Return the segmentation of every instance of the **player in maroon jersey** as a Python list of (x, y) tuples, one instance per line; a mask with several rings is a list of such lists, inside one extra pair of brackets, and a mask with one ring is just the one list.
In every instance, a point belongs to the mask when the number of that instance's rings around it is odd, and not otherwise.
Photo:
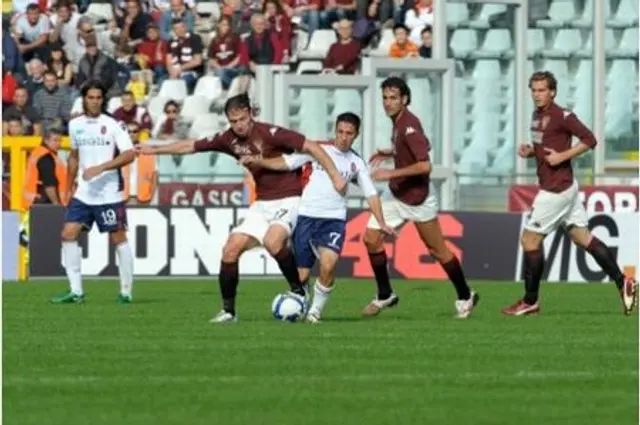
[[(459, 259), (447, 248), (438, 220), (438, 201), (430, 181), (431, 165), (429, 153), (431, 147), (418, 118), (407, 109), (411, 99), (411, 92), (405, 81), (397, 77), (389, 77), (381, 85), (385, 110), (393, 123), (392, 149), (380, 149), (369, 160), (374, 167), (386, 159), (394, 159), (395, 169), (376, 169), (372, 174), (375, 181), (389, 181), (388, 189), (381, 194), (383, 215), (387, 225), (397, 228), (406, 221), (413, 222), (422, 240), (434, 258), (441, 264), (454, 286), (457, 293), (457, 299), (455, 303), (456, 318), (468, 318), (479, 299), (478, 294), (471, 290), (466, 280)], [(399, 299), (392, 289), (388, 273), (387, 258), (383, 244), (384, 235), (373, 215), (368, 222), (364, 238), (377, 284), (377, 297), (367, 305), (363, 312), (365, 316), (377, 315), (382, 309), (395, 306)]]
[[(261, 244), (275, 258), (293, 293), (304, 301), (305, 291), (299, 278), (295, 259), (288, 242), (296, 223), (299, 199), (302, 191), (302, 182), (300, 170), (282, 172), (249, 165), (249, 169), (256, 183), (257, 200), (250, 207), (242, 223), (233, 229), (223, 248), (219, 277), (219, 281), (223, 303), (223, 310), (211, 319), (211, 323), (236, 322), (235, 300), (238, 282), (238, 261), (243, 252)], [(144, 154), (187, 154), (209, 151), (215, 151), (225, 153), (237, 159), (252, 156), (271, 158), (295, 152), (306, 152), (315, 158), (327, 171), (336, 190), (344, 194), (346, 183), (337, 170), (334, 163), (321, 147), (298, 133), (281, 127), (253, 120), (250, 102), (247, 95), (243, 94), (227, 99), (225, 111), (231, 128), (214, 136), (198, 140), (184, 140), (161, 146), (142, 145), (138, 150)]]
[[(525, 294), (523, 299), (504, 309), (503, 314), (518, 316), (538, 313), (540, 309), (538, 295), (544, 265), (543, 242), (546, 235), (562, 225), (566, 227), (574, 243), (588, 251), (604, 271), (615, 283), (620, 293), (625, 314), (629, 315), (636, 305), (637, 283), (633, 278), (626, 278), (616, 263), (616, 257), (609, 248), (589, 231), (587, 213), (579, 197), (578, 185), (573, 174), (571, 160), (596, 146), (596, 141), (592, 132), (572, 113), (562, 108), (554, 102), (557, 88), (557, 80), (551, 72), (536, 72), (530, 77), (529, 86), (536, 109), (533, 113), (531, 126), (532, 144), (522, 144), (519, 148), (519, 156), (526, 158), (535, 157), (540, 189), (535, 199), (521, 238), (521, 243), (524, 253)], [(572, 146), (572, 140), (574, 136), (581, 140), (579, 144)]]

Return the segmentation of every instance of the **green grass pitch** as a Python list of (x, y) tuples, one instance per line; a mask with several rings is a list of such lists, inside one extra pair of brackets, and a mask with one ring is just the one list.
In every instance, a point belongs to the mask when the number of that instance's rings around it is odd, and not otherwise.
[(482, 296), (480, 306), (468, 321), (453, 320), (453, 289), (445, 283), (395, 282), (402, 302), (374, 319), (362, 319), (359, 314), (374, 292), (372, 283), (340, 280), (326, 311), (325, 322), (319, 325), (279, 323), (269, 316), (273, 296), (287, 287), (280, 281), (241, 281), (238, 304), (240, 322), (236, 325), (209, 325), (208, 320), (219, 308), (217, 283), (215, 279), (194, 281), (137, 281), (132, 305), (115, 304), (118, 286), (116, 281), (86, 282), (87, 302), (83, 305), (49, 305), (48, 298), (66, 289), (66, 282), (4, 284), (4, 330), (3, 403), (4, 425), (360, 425), (486, 425), (629, 425), (638, 423), (638, 316), (625, 317), (613, 285), (544, 284), (542, 288), (542, 314), (537, 317), (501, 317), (500, 309), (520, 296), (521, 284), (474, 283)]

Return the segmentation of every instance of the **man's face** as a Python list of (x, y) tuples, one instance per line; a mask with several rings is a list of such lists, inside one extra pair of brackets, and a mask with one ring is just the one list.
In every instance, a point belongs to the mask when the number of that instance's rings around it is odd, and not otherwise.
[(134, 97), (128, 94), (121, 96), (122, 106), (125, 111), (129, 111), (136, 105)]
[(423, 33), (421, 37), (423, 46), (430, 47), (432, 46), (432, 33), (428, 31), (427, 31)]
[(338, 149), (344, 152), (348, 152), (358, 135), (356, 128), (352, 123), (344, 122), (345, 121), (337, 123), (335, 135), (335, 144)]
[(58, 16), (61, 20), (65, 22), (68, 21), (71, 15), (70, 11), (68, 6), (64, 5), (65, 6), (60, 6), (57, 8), (57, 12)]
[(58, 84), (58, 81), (56, 76), (48, 73), (44, 77), (44, 85), (48, 90), (52, 90), (56, 88)]
[(102, 109), (103, 97), (101, 90), (97, 89), (89, 89), (84, 99), (85, 107), (90, 114), (95, 116), (100, 114)]
[(401, 96), (399, 89), (395, 87), (392, 87), (383, 89), (383, 104), (386, 114), (390, 117), (394, 117), (400, 113), (406, 103), (407, 99), (405, 96)]
[(552, 102), (555, 95), (555, 92), (549, 89), (548, 84), (546, 80), (539, 80), (535, 81), (532, 81), (530, 85), (532, 99), (537, 108), (545, 108)]
[(47, 140), (47, 144), (51, 150), (57, 151), (60, 149), (61, 145), (62, 138), (61, 135), (57, 134), (52, 134), (50, 135), (49, 135)]
[(171, 2), (170, 6), (172, 11), (176, 12), (180, 12), (182, 9), (184, 4), (183, 0), (171, 0)]
[(338, 28), (337, 28), (340, 39), (345, 40), (350, 39), (352, 36), (352, 24), (347, 20), (341, 20), (338, 24)]
[(30, 24), (34, 25), (38, 22), (40, 14), (40, 13), (39, 9), (35, 8), (27, 10), (27, 19)]
[(150, 28), (149, 28), (146, 33), (148, 39), (152, 41), (155, 41), (159, 39), (159, 30), (154, 27)]
[(174, 24), (173, 28), (175, 33), (178, 38), (184, 38), (186, 35), (186, 28), (185, 24), (181, 20), (181, 22)]
[(19, 136), (23, 135), (22, 126), (22, 124), (20, 120), (10, 120), (8, 124), (8, 135), (13, 136)]
[(40, 78), (42, 77), (45, 69), (43, 64), (39, 61), (32, 61), (29, 66), (33, 77)]
[(395, 30), (394, 34), (395, 38), (399, 45), (400, 44), (405, 44), (407, 40), (407, 33), (403, 28), (399, 28)]
[(133, 143), (135, 144), (139, 143), (139, 137), (140, 133), (139, 128), (135, 125), (129, 125), (127, 130), (130, 137)]
[(247, 137), (251, 129), (252, 119), (250, 111), (248, 108), (239, 108), (235, 109), (231, 109), (228, 113), (227, 118), (232, 130), (237, 136), (242, 137)]
[(264, 32), (265, 30), (265, 21), (264, 17), (259, 15), (255, 15), (251, 20), (251, 23), (252, 29), (255, 33), (260, 34)]
[(94, 56), (98, 55), (98, 49), (96, 45), (86, 46), (86, 53), (90, 56)]
[(81, 36), (84, 37), (94, 33), (94, 29), (91, 23), (85, 23), (80, 26), (79, 31)]
[(28, 93), (26, 89), (22, 88), (17, 90), (16, 89), (13, 100), (15, 105), (21, 108), (25, 106), (27, 104), (28, 100)]
[(130, 1), (126, 3), (126, 7), (127, 13), (129, 16), (135, 17), (140, 11), (140, 9), (138, 3), (133, 1)]

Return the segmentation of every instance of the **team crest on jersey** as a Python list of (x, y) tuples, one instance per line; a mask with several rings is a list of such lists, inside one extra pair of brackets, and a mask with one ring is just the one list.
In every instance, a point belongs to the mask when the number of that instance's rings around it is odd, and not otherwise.
[(353, 162), (352, 161), (350, 165), (351, 171), (352, 173), (356, 173), (357, 169), (356, 164)]
[(541, 120), (540, 124), (542, 130), (545, 130), (550, 121), (550, 117), (548, 116), (544, 116)]
[(258, 153), (262, 153), (263, 141), (260, 139), (259, 139), (252, 142), (253, 146), (254, 146)]
[(104, 126), (101, 126), (101, 130), (100, 131), (102, 135), (106, 134), (107, 130), (106, 126), (102, 125)]

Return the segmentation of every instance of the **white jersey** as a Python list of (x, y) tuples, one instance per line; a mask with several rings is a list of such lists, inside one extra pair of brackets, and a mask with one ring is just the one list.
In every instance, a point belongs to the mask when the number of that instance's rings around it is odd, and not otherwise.
[[(308, 162), (312, 163), (312, 172), (310, 179), (303, 192), (298, 211), (299, 215), (308, 217), (345, 220), (347, 211), (347, 198), (336, 191), (328, 174), (320, 164), (310, 155), (301, 153), (282, 155), (287, 165), (291, 169), (299, 168)], [(371, 178), (369, 170), (363, 159), (353, 151), (344, 152), (331, 144), (321, 144), (322, 147), (333, 161), (337, 169), (347, 182), (351, 182), (355, 178), (365, 197), (377, 196), (377, 191)]]
[(85, 169), (105, 163), (113, 159), (123, 152), (133, 149), (132, 142), (124, 125), (108, 115), (103, 114), (98, 117), (80, 116), (71, 120), (69, 124), (69, 131), (71, 142), (71, 149), (78, 149), (79, 165), (77, 180), (77, 189), (73, 197), (88, 205), (102, 205), (123, 202), (123, 195), (124, 183), (121, 170), (109, 170), (86, 182), (81, 176)]

